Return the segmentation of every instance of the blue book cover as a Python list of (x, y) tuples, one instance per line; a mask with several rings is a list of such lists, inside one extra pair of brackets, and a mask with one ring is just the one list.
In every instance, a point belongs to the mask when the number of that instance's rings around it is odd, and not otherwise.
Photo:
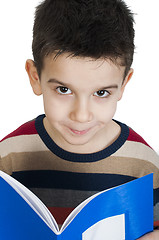
[(89, 240), (134, 240), (153, 230), (153, 173), (119, 186), (97, 193), (86, 200), (76, 207), (66, 220), (60, 230), (54, 218), (46, 207), (34, 194), (21, 184), (10, 176), (1, 171), (0, 172), (0, 239), (5, 240), (36, 240)]

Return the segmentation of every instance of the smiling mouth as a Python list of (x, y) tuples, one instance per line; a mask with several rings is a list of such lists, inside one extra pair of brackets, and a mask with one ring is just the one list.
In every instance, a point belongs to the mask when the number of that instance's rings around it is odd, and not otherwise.
[(91, 128), (84, 130), (78, 131), (80, 130), (75, 130), (70, 128), (71, 132), (76, 135), (80, 136), (84, 135), (89, 132), (89, 131)]

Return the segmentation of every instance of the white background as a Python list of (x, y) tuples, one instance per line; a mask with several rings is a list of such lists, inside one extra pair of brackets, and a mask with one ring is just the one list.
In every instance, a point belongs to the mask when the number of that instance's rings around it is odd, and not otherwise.
[[(31, 89), (25, 69), (25, 60), (32, 57), (31, 45), (32, 43), (32, 30), (35, 6), (39, 3), (39, 0), (10, 0), (8, 1), (1, 1), (0, 12), (0, 139), (12, 131), (25, 122), (34, 118), (43, 112), (42, 97), (34, 96)], [(126, 2), (131, 8), (135, 14), (135, 28), (136, 32), (135, 43), (136, 47), (133, 66), (134, 70), (134, 75), (127, 87), (123, 99), (119, 102), (117, 112), (115, 116), (116, 119), (124, 122), (136, 131), (159, 153), (159, 106), (158, 108), (159, 100), (159, 28), (158, 29), (159, 23), (159, 1), (157, 0), (148, 1), (142, 0), (126, 0)]]

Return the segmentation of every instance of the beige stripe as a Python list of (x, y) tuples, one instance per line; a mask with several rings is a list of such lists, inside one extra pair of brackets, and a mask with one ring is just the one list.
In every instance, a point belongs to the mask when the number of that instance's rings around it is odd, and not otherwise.
[(10, 138), (7, 139), (0, 143), (0, 151), (1, 157), (4, 157), (8, 155), (8, 153), (12, 153), (15, 152), (19, 153), (24, 152), (29, 152), (46, 151), (47, 149), (47, 148), (40, 138), (37, 134), (33, 135), (26, 135), (18, 136)]
[[(11, 171), (39, 170), (52, 170), (63, 171), (83, 173), (107, 173), (114, 174), (129, 175), (135, 177), (140, 177), (148, 174), (154, 171), (155, 175), (155, 188), (159, 187), (159, 172), (158, 168), (150, 162), (134, 158), (115, 157), (111, 157), (96, 162), (86, 163), (78, 163), (66, 161), (59, 158), (55, 155), (50, 152), (38, 152), (36, 153), (25, 153), (11, 154), (7, 157), (2, 160), (3, 167), (6, 172)], [(12, 170), (10, 169), (12, 165)]]
[[(31, 152), (47, 151), (48, 149), (37, 134), (33, 135), (26, 135), (18, 136), (7, 139), (0, 143), (0, 149), (1, 157), (4, 157), (8, 155), (8, 153), (12, 153), (15, 152), (19, 153), (26, 152)], [(141, 159), (148, 161), (149, 161), (153, 164), (158, 168), (159, 168), (159, 157), (152, 149), (147, 146), (143, 144), (138, 142), (126, 141), (126, 143), (116, 152), (111, 156), (116, 156), (132, 158)]]
[(137, 142), (127, 141), (118, 151), (113, 154), (113, 156), (126, 157), (131, 158), (142, 159), (150, 162), (156, 166), (159, 170), (159, 156), (149, 147), (141, 143)]
[[(30, 152), (47, 151), (48, 149), (37, 134), (33, 135), (26, 135), (13, 137), (5, 140), (1, 143), (0, 144), (0, 149), (1, 157), (4, 157), (8, 155), (8, 153), (17, 152), (17, 153), (26, 152)], [(113, 156), (127, 157), (141, 159), (148, 161), (149, 161), (153, 164), (158, 168), (159, 168), (159, 157), (152, 149), (145, 145), (141, 143), (129, 141), (126, 141), (126, 142), (118, 151), (113, 154)]]

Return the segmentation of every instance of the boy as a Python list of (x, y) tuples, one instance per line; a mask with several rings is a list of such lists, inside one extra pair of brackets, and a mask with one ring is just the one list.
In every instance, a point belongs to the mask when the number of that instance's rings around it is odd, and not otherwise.
[[(36, 119), (26, 123), (2, 140), (0, 146), (0, 168), (15, 178), (33, 191), (48, 207), (56, 219), (59, 225), (63, 223), (67, 215), (82, 201), (94, 193), (132, 180), (152, 172), (154, 173), (154, 216), (155, 226), (158, 226), (159, 216), (159, 159), (157, 155), (139, 135), (126, 125), (112, 119), (116, 110), (117, 103), (122, 97), (126, 85), (129, 81), (133, 73), (131, 66), (133, 60), (134, 44), (133, 16), (123, 1), (115, 0), (46, 0), (37, 7), (33, 32), (33, 51), (34, 61), (27, 59), (26, 68), (33, 91), (37, 95), (43, 95), (45, 115), (40, 115)], [(153, 233), (145, 235), (140, 239), (159, 239), (159, 233), (156, 229)]]

